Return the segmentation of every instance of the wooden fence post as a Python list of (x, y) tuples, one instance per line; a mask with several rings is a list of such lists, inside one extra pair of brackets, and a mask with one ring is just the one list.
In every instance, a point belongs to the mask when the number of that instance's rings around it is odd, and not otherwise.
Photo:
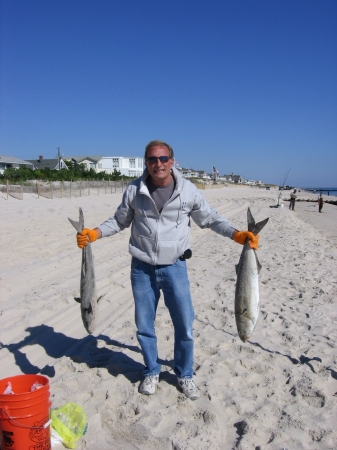
[(8, 200), (9, 189), (8, 184), (8, 178), (6, 181), (6, 199)]

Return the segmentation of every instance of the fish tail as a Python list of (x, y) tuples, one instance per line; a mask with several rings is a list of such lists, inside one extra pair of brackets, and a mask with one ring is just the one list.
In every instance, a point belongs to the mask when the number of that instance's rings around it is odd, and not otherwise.
[(269, 218), (267, 218), (257, 223), (255, 223), (255, 219), (254, 219), (249, 207), (248, 208), (247, 213), (248, 231), (252, 232), (255, 235), (259, 234), (260, 232), (267, 223), (269, 220)]
[(84, 228), (84, 217), (83, 212), (81, 208), (79, 208), (79, 221), (77, 222), (69, 218), (68, 219), (73, 226), (79, 234), (80, 233), (81, 233)]

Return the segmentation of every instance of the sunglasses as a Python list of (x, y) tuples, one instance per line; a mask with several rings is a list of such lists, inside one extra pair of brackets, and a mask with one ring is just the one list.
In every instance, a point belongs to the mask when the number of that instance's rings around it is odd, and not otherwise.
[(162, 156), (158, 157), (152, 156), (146, 159), (147, 162), (151, 164), (155, 164), (157, 161), (158, 160), (162, 163), (167, 163), (171, 158), (168, 156)]

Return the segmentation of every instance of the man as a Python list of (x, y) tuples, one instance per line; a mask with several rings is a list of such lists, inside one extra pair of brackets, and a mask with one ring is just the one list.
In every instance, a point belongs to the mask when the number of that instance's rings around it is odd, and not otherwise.
[(320, 213), (322, 212), (323, 204), (323, 197), (322, 192), (321, 192), (318, 198), (319, 212)]
[(296, 192), (297, 192), (295, 188), (292, 193), (290, 195), (290, 200), (289, 209), (290, 209), (294, 210), (295, 202), (297, 197)]
[(191, 255), (189, 241), (191, 216), (200, 228), (208, 228), (243, 245), (247, 238), (251, 247), (258, 249), (258, 237), (249, 232), (238, 232), (233, 225), (209, 206), (200, 191), (189, 181), (181, 177), (174, 167), (174, 156), (173, 149), (163, 141), (151, 141), (146, 147), (144, 156), (146, 168), (141, 177), (130, 183), (123, 196), (123, 200), (113, 216), (94, 229), (85, 229), (76, 237), (80, 248), (100, 238), (114, 235), (131, 225), (131, 235), (129, 243), (129, 251), (132, 255), (131, 270), (131, 281), (135, 305), (135, 320), (137, 328), (137, 337), (142, 350), (145, 366), (143, 373), (145, 378), (139, 387), (139, 393), (146, 395), (154, 394), (158, 383), (161, 367), (158, 361), (157, 340), (154, 327), (156, 312), (161, 290), (163, 291), (165, 305), (169, 310), (175, 332), (174, 355), (174, 369), (180, 390), (193, 401), (200, 396), (193, 379), (193, 354), (194, 350), (193, 331), (194, 314), (185, 258)]

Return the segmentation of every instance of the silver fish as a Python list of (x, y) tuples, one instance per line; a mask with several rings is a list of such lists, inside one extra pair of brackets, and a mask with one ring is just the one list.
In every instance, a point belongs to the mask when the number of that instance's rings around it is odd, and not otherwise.
[[(235, 316), (238, 333), (241, 340), (245, 342), (249, 339), (253, 332), (258, 319), (259, 307), (259, 293), (258, 276), (262, 267), (257, 257), (255, 250), (250, 247), (247, 239), (244, 245), (239, 262), (236, 267), (237, 278), (235, 296)], [(269, 220), (268, 218), (256, 224), (249, 207), (247, 212), (248, 230), (255, 235), (259, 233)]]
[[(81, 306), (81, 314), (83, 323), (86, 330), (90, 334), (94, 333), (98, 318), (98, 303), (103, 296), (97, 298), (95, 277), (94, 263), (90, 241), (87, 245), (82, 250), (81, 276), (80, 287), (80, 298), (75, 300), (79, 302)], [(68, 219), (78, 233), (81, 233), (84, 228), (84, 218), (82, 209), (79, 207), (79, 223), (69, 218)]]

